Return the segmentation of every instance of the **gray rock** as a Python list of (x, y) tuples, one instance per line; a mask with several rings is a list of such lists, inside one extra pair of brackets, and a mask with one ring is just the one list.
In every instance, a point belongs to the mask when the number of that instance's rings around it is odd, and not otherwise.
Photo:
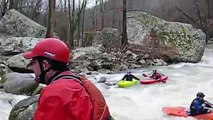
[(34, 113), (37, 106), (37, 104), (38, 96), (32, 96), (26, 99), (22, 100), (15, 105), (12, 109), (9, 116), (9, 120), (33, 120)]
[(150, 35), (152, 30), (152, 34), (154, 34), (156, 39), (159, 40), (160, 44), (168, 47), (173, 48), (173, 51), (177, 51), (178, 55), (173, 58), (172, 55), (174, 54), (169, 54), (169, 52), (167, 52), (168, 56), (181, 62), (181, 61), (186, 62), (199, 62), (201, 59), (203, 55), (205, 47), (205, 41), (206, 37), (205, 33), (200, 30), (195, 28), (191, 25), (182, 23), (174, 22), (168, 22), (144, 12), (138, 11), (129, 11), (127, 15), (129, 19), (127, 21), (127, 29), (128, 37), (130, 43), (138, 44), (142, 44), (144, 39), (146, 39), (147, 40), (145, 36)]
[(0, 59), (0, 77), (1, 77), (9, 72), (10, 72), (10, 68), (9, 70), (8, 65), (6, 61)]
[(26, 59), (20, 54), (16, 55), (11, 57), (7, 60), (9, 68), (10, 67), (23, 68), (23, 69), (26, 68), (28, 63), (29, 63), (29, 59)]
[(164, 60), (160, 59), (154, 59), (155, 66), (166, 66), (167, 64)]
[(119, 48), (121, 45), (121, 38), (120, 34), (118, 30), (114, 28), (103, 28), (102, 30), (97, 32), (92, 41), (93, 41), (93, 46), (95, 46), (99, 44), (105, 45), (103, 46), (106, 48)]
[(98, 82), (99, 83), (105, 83), (106, 81), (106, 77), (101, 77)]
[(31, 95), (33, 92), (38, 86), (38, 84), (34, 81), (34, 77), (30, 74), (24, 74), (18, 73), (12, 72), (14, 73), (9, 73), (5, 75), (4, 80), (5, 78), (6, 82), (4, 82), (3, 87), (5, 91), (6, 92), (16, 94), (18, 94)]
[(46, 28), (33, 21), (17, 11), (13, 9), (11, 9), (6, 13), (0, 21), (0, 33), (6, 34), (10, 36), (23, 37), (31, 37), (44, 38), (46, 34)]
[[(36, 43), (42, 39), (42, 38), (25, 37), (2, 37), (4, 38), (0, 38), (0, 44), (1, 42), (0, 46), (1, 54), (4, 54), (6, 52), (13, 52), (15, 50), (19, 50), (19, 52), (29, 51), (30, 50), (34, 47)], [(8, 47), (5, 47), (6, 46)]]

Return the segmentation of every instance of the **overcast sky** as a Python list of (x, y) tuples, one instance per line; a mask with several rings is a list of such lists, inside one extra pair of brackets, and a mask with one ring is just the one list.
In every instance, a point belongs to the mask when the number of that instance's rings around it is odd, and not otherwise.
[[(94, 6), (95, 4), (95, 0), (88, 0), (87, 6), (88, 8)], [(76, 0), (76, 4), (78, 4), (78, 0)], [(103, 1), (107, 1), (109, 0), (105, 0)], [(57, 0), (58, 2), (60, 1), (58, 0)], [(84, 0), (80, 0), (82, 1)], [(0, 1), (1, 1), (2, 0), (0, 0)]]
[[(88, 0), (88, 4), (87, 7), (91, 7), (95, 5), (95, 0)], [(105, 0), (103, 1), (107, 1), (109, 0)]]
[(90, 7), (94, 6), (95, 2), (95, 0), (89, 0), (88, 3), (87, 7)]

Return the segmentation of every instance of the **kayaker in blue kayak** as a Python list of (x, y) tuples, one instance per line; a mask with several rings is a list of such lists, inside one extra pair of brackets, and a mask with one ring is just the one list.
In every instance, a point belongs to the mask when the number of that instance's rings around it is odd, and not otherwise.
[(122, 78), (122, 80), (131, 81), (134, 79), (136, 80), (140, 80), (140, 79), (133, 75), (132, 75), (130, 71), (128, 71), (126, 75)]
[(157, 72), (157, 69), (154, 69), (153, 72), (153, 74), (149, 77), (157, 80), (160, 78), (161, 78), (161, 74)]
[(204, 96), (203, 92), (198, 92), (195, 99), (193, 100), (190, 106), (190, 113), (188, 113), (192, 116), (196, 116), (197, 115), (210, 113), (213, 107), (213, 105), (207, 101), (205, 99), (204, 101), (205, 94)]

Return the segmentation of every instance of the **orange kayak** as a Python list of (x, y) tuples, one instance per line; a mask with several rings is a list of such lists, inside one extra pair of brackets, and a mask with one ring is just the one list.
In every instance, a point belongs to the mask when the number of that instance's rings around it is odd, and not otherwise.
[[(173, 116), (185, 117), (189, 117), (189, 116), (188, 114), (187, 116), (187, 108), (181, 107), (163, 107), (162, 110), (165, 114)], [(199, 120), (199, 119), (206, 120), (213, 120), (213, 110), (211, 113), (205, 114), (194, 116), (190, 116), (191, 117), (193, 117)]]

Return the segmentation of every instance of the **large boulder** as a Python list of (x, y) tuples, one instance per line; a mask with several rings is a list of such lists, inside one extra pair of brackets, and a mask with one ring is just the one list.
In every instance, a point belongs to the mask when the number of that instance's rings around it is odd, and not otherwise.
[[(0, 59), (0, 78), (4, 75), (10, 72), (10, 68), (9, 70), (8, 65), (6, 61)], [(1, 81), (1, 80), (0, 79), (0, 81)]]
[(206, 35), (199, 29), (194, 28), (192, 25), (182, 23), (174, 22), (169, 22), (156, 17), (144, 12), (138, 11), (131, 11), (127, 13), (127, 28), (128, 38), (130, 41), (130, 43), (140, 44), (144, 40), (146, 36), (152, 33), (154, 33), (156, 38), (160, 41), (160, 43), (166, 46), (173, 47), (178, 52), (179, 56), (177, 59), (178, 61), (189, 62), (199, 62), (201, 59), (203, 55), (205, 47), (205, 43)]
[(30, 62), (29, 61), (28, 59), (24, 59), (22, 55), (20, 53), (31, 50), (39, 40), (43, 39), (42, 38), (24, 37), (2, 37), (4, 38), (0, 38), (0, 55), (1, 53), (0, 59), (4, 61), (5, 61), (6, 65), (8, 65), (11, 70), (15, 72), (31, 72), (30, 70), (26, 69), (26, 65)]
[(18, 73), (12, 72), (14, 73), (10, 73), (6, 74), (4, 78), (3, 78), (5, 82), (4, 81), (3, 87), (5, 91), (5, 92), (10, 93), (16, 94), (31, 95), (38, 86), (39, 85), (35, 82), (34, 78), (35, 77), (30, 74), (24, 74)]
[[(15, 55), (11, 57), (7, 60), (8, 64), (8, 65), (13, 71), (15, 71), (19, 72), (17, 71), (21, 72), (22, 69), (23, 71), (26, 70), (27, 70), (27, 64), (29, 64), (30, 60), (28, 59), (26, 59), (22, 56), (24, 55), (19, 54), (17, 55)], [(14, 69), (19, 69), (17, 70), (13, 70)], [(26, 72), (28, 71), (24, 71)]]
[(31, 50), (34, 47), (36, 43), (42, 39), (42, 38), (26, 37), (2, 37), (4, 38), (0, 38), (0, 54), (4, 56), (8, 56), (18, 54), (22, 52)]
[(12, 109), (9, 116), (9, 120), (33, 120), (34, 113), (37, 106), (37, 104), (38, 96), (32, 96), (28, 98), (27, 98), (23, 100), (22, 100), (15, 105)]
[(33, 21), (27, 17), (17, 11), (13, 9), (11, 9), (1, 18), (0, 23), (0, 32), (1, 34), (5, 34), (10, 36), (23, 37), (31, 37), (44, 38), (46, 34), (47, 29), (39, 24)]
[(105, 48), (111, 49), (112, 48), (119, 48), (121, 45), (121, 38), (120, 34), (118, 30), (114, 28), (104, 28), (100, 31), (97, 31), (94, 37), (93, 38), (92, 42), (93, 46), (100, 45), (98, 44), (103, 44)]

